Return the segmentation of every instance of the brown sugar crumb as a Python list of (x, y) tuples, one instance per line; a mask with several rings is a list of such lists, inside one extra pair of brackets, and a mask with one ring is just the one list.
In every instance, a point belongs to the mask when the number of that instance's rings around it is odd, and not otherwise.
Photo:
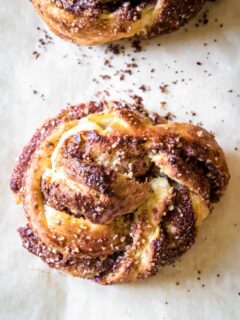
[(167, 90), (169, 86), (166, 84), (162, 84), (164, 85), (160, 85), (159, 88), (160, 89), (162, 93), (166, 93), (169, 91)]
[(110, 96), (110, 94), (108, 90), (103, 90), (103, 91), (106, 96)]
[(102, 96), (102, 92), (101, 91), (97, 91), (94, 96), (97, 97), (101, 97)]
[(132, 75), (132, 70), (128, 69), (124, 70), (121, 71), (124, 72), (126, 74)]
[(39, 47), (44, 47), (42, 48), (47, 49), (47, 47), (49, 44), (53, 44), (54, 42), (53, 43), (53, 38), (50, 36), (46, 30), (39, 28), (37, 28), (37, 30), (42, 31), (42, 37), (38, 39), (39, 45)]
[(130, 96), (135, 102), (137, 104), (142, 104), (143, 100), (143, 98), (137, 95), (134, 95)]
[(134, 52), (141, 52), (142, 51), (141, 42), (139, 39), (135, 39), (137, 40), (133, 40), (132, 43), (132, 47), (135, 49)]
[(167, 105), (167, 102), (165, 101), (161, 101), (160, 104), (161, 108), (165, 110)]
[(111, 76), (107, 75), (100, 75), (100, 76), (103, 80), (107, 80), (111, 79)]
[(55, 44), (54, 43), (53, 38), (49, 35), (47, 31), (39, 27), (37, 27), (37, 31), (41, 32), (40, 37), (38, 40), (38, 50), (34, 50), (32, 53), (35, 59), (38, 59), (41, 55), (42, 54), (47, 51), (49, 45)]
[(127, 66), (129, 68), (136, 68), (139, 66), (135, 63), (128, 63)]
[(140, 86), (139, 89), (144, 92), (149, 91), (150, 91), (150, 87), (143, 84), (143, 85)]
[(163, 117), (168, 121), (171, 121), (177, 117), (173, 114), (174, 113), (169, 112)]
[(104, 62), (104, 65), (110, 67), (108, 68), (113, 68), (112, 64), (111, 64), (110, 60), (106, 59)]
[(40, 98), (43, 100), (41, 101), (45, 101), (45, 95), (42, 93), (41, 93), (34, 89), (33, 92), (34, 95), (40, 95)]
[(42, 95), (40, 96), (43, 102), (44, 100), (45, 102), (45, 95), (44, 94), (40, 94)]
[[(208, 14), (209, 14), (209, 10), (206, 10), (203, 14), (201, 18), (199, 20), (198, 18), (198, 23), (195, 24), (196, 29), (197, 28), (201, 26), (199, 25), (207, 25), (209, 21)], [(213, 0), (209, 0), (211, 1)]]
[(99, 84), (99, 81), (95, 78), (94, 78), (91, 80), (97, 84)]
[(114, 44), (110, 43), (107, 47), (105, 51), (105, 53), (109, 53), (110, 52), (116, 55), (121, 54), (119, 53), (124, 53), (125, 51), (125, 47), (123, 46), (118, 45), (120, 44)]
[(41, 54), (37, 51), (33, 51), (33, 53), (32, 53), (35, 59), (38, 59), (40, 55)]

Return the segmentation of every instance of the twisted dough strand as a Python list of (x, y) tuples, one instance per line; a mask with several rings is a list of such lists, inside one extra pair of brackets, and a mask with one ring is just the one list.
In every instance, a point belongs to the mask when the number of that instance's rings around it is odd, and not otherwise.
[(144, 278), (156, 273), (158, 267), (173, 262), (194, 243), (197, 230), (208, 215), (211, 208), (211, 203), (219, 201), (229, 180), (229, 175), (223, 152), (212, 135), (200, 127), (184, 123), (169, 123), (155, 114), (149, 114), (140, 106), (105, 101), (100, 103), (93, 102), (71, 107), (63, 111), (56, 117), (47, 121), (35, 134), (20, 156), (11, 178), (11, 188), (22, 199), (28, 222), (28, 226), (18, 229), (25, 247), (53, 267), (76, 276), (93, 279), (103, 284), (126, 282)]

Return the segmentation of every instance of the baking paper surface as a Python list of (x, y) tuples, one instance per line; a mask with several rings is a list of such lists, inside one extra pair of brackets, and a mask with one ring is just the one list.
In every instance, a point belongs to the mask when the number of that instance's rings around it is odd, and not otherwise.
[[(46, 27), (35, 14), (29, 1), (0, 0), (0, 149), (1, 172), (0, 187), (0, 320), (21, 319), (41, 320), (46, 319), (56, 320), (95, 319), (194, 320), (211, 319), (215, 320), (240, 319), (240, 133), (240, 0), (219, 0), (215, 3), (208, 3), (196, 19), (178, 32), (141, 43), (143, 51), (135, 53), (130, 41), (121, 42), (126, 48), (123, 53), (116, 55), (110, 61), (114, 68), (109, 68), (106, 61), (111, 54), (105, 54), (106, 45), (93, 48), (78, 47), (57, 38), (48, 32), (53, 39), (46, 39)], [(145, 281), (128, 285), (101, 286), (89, 281), (62, 275), (57, 271), (49, 269), (42, 261), (22, 248), (16, 229), (25, 224), (23, 209), (15, 204), (9, 188), (10, 174), (16, 158), (35, 130), (46, 118), (56, 115), (62, 107), (96, 98), (97, 91), (103, 92), (99, 98), (132, 100), (130, 96), (136, 94), (142, 96), (146, 107), (163, 115), (169, 112), (177, 116), (175, 121), (185, 121), (201, 122), (205, 128), (214, 132), (218, 141), (225, 151), (231, 174), (231, 181), (226, 194), (202, 228), (195, 245), (176, 265), (160, 269), (158, 275)], [(138, 67), (130, 67), (132, 75), (126, 73), (124, 82), (119, 79), (121, 71), (116, 75), (116, 70), (126, 70), (133, 57)], [(196, 26), (206, 10), (209, 10), (208, 23), (202, 21)], [(158, 88), (163, 84), (169, 84), (165, 93)], [(39, 49), (39, 38), (47, 42)], [(101, 75), (111, 75), (110, 79), (103, 80)], [(139, 89), (144, 84), (146, 90)]]

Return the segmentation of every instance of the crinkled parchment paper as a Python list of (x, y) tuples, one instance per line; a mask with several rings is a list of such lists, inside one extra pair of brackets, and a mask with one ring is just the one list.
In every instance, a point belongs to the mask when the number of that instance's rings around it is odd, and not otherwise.
[[(63, 320), (88, 319), (187, 320), (209, 319), (214, 320), (240, 320), (240, 44), (240, 0), (219, 0), (209, 3), (196, 19), (178, 32), (141, 43), (142, 52), (134, 52), (130, 41), (124, 41), (125, 51), (119, 54), (105, 53), (107, 45), (91, 48), (82, 48), (58, 39), (49, 32), (51, 39), (44, 32), (47, 28), (34, 13), (30, 2), (25, 0), (0, 0), (0, 162), (0, 202), (0, 319)], [(103, 287), (92, 282), (59, 274), (42, 263), (40, 259), (30, 254), (22, 248), (20, 239), (16, 231), (17, 227), (24, 224), (25, 220), (22, 208), (16, 206), (9, 190), (10, 172), (21, 149), (44, 119), (55, 114), (67, 104), (105, 97), (109, 99), (126, 99), (130, 101), (133, 94), (141, 95), (146, 107), (165, 115), (168, 111), (176, 116), (176, 121), (194, 121), (215, 132), (217, 139), (225, 151), (232, 178), (226, 194), (202, 228), (195, 245), (174, 267), (170, 266), (160, 270), (157, 276), (136, 284)], [(124, 73), (125, 80), (120, 80), (121, 71), (129, 68), (133, 74)], [(138, 67), (127, 66), (133, 57)], [(209, 17), (199, 22), (207, 8)], [(168, 84), (167, 91), (158, 89), (161, 84)], [(106, 61), (111, 56), (112, 69)], [(144, 84), (146, 91), (139, 89)]]

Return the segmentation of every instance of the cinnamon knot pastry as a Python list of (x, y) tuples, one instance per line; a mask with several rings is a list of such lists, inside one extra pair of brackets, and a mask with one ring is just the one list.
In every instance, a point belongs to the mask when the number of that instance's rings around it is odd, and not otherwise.
[(31, 0), (37, 12), (45, 21), (53, 32), (63, 38), (82, 45), (93, 45), (107, 42), (136, 35), (149, 36), (170, 32), (177, 29), (184, 24), (198, 12), (202, 7), (206, 0), (150, 0), (152, 1), (139, 0), (129, 1), (123, 0)]
[(186, 123), (168, 123), (156, 114), (149, 114), (139, 105), (128, 105), (122, 102), (105, 102), (93, 102), (70, 107), (64, 110), (57, 116), (47, 121), (34, 135), (19, 157), (11, 178), (11, 188), (18, 196), (23, 203), (28, 223), (25, 227), (19, 229), (23, 244), (30, 252), (38, 256), (50, 266), (75, 276), (92, 279), (103, 284), (128, 282), (148, 277), (156, 273), (158, 267), (172, 263), (194, 243), (198, 229), (209, 213), (212, 203), (219, 201), (229, 180), (229, 174), (223, 152), (212, 135), (200, 127)]

